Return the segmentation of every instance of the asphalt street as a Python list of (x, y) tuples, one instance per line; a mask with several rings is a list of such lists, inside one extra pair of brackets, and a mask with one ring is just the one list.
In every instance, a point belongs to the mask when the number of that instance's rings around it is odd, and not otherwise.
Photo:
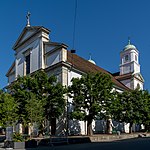
[[(146, 138), (141, 138), (129, 139), (117, 141), (109, 142), (101, 142), (93, 143), (77, 144), (73, 144), (61, 146), (51, 146), (50, 148), (50, 146), (34, 148), (26, 148), (26, 150), (149, 150), (150, 148), (150, 137), (144, 137)], [(4, 148), (0, 148), (0, 150), (5, 150)], [(17, 150), (19, 150), (18, 148)]]
[[(135, 139), (131, 139), (118, 141), (112, 142), (104, 142), (94, 143), (78, 144), (68, 145), (60, 146), (48, 147), (38, 148), (34, 148), (37, 150), (149, 150), (150, 148), (150, 138), (139, 138)], [(32, 149), (26, 149), (29, 150), (34, 150)]]

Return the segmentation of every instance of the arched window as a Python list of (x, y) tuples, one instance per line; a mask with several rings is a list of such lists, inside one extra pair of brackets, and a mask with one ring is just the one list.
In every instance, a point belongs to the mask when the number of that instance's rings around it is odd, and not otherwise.
[(138, 82), (137, 85), (136, 89), (141, 89), (140, 84)]
[(135, 55), (135, 61), (137, 61), (137, 55)]
[(25, 57), (26, 65), (26, 75), (30, 73), (30, 54)]
[(125, 62), (129, 61), (129, 55), (125, 55)]

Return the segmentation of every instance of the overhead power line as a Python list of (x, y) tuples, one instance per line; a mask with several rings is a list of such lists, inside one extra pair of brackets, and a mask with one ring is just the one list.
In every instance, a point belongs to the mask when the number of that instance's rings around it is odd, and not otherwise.
[(73, 38), (72, 49), (74, 49), (75, 43), (75, 37), (76, 27), (76, 23), (77, 9), (77, 0), (75, 0), (75, 5), (74, 18), (73, 31)]

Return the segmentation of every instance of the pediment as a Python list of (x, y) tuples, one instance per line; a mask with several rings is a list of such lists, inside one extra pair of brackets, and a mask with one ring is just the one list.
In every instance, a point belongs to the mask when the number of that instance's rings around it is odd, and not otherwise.
[(25, 27), (17, 40), (13, 47), (14, 51), (15, 50), (21, 45), (27, 41), (32, 37), (36, 35), (35, 34), (39, 33), (39, 31), (43, 31), (44, 32), (48, 35), (50, 33), (50, 29), (49, 31), (48, 29), (43, 27), (44, 26), (33, 26), (29, 27)]
[(24, 42), (28, 40), (37, 33), (40, 27), (36, 28), (38, 27), (34, 28), (36, 27), (25, 27), (17, 40), (13, 47), (14, 50), (19, 46), (24, 43)]
[(68, 46), (62, 43), (54, 42), (44, 42), (45, 46), (45, 54), (51, 53), (52, 51), (57, 49), (61, 46), (65, 47), (66, 49)]
[(15, 71), (15, 61), (14, 61), (8, 71), (6, 75), (8, 78), (9, 75), (14, 73)]
[(144, 80), (141, 74), (142, 73), (137, 73), (133, 75), (135, 76), (133, 77), (135, 77), (141, 81), (144, 82)]
[(21, 42), (21, 43), (33, 35), (35, 32), (31, 30), (30, 30), (24, 34), (24, 37), (23, 35), (19, 42)]

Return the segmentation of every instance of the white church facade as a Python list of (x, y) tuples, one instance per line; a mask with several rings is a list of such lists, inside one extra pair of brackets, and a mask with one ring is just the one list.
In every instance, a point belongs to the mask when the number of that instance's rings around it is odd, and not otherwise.
[[(91, 60), (86, 60), (68, 50), (66, 44), (56, 42), (52, 42), (49, 37), (50, 30), (42, 26), (30, 26), (29, 21), (27, 25), (23, 30), (13, 47), (15, 54), (15, 59), (13, 63), (8, 71), (6, 75), (8, 78), (8, 86), (17, 79), (18, 75), (23, 76), (33, 73), (38, 70), (43, 70), (49, 75), (55, 75), (60, 83), (61, 82), (63, 86), (67, 86), (71, 85), (71, 79), (75, 77), (81, 77), (83, 73), (94, 72), (103, 72), (110, 75), (114, 86), (114, 90), (121, 92), (125, 91), (123, 90), (135, 89), (138, 85), (142, 90), (144, 81), (140, 71), (139, 57), (139, 53), (135, 46), (130, 44), (130, 41), (128, 44), (123, 50), (120, 54), (121, 60), (120, 68), (120, 72), (113, 74), (98, 66)], [(86, 122), (80, 121), (79, 120), (78, 125), (80, 129), (80, 134), (86, 134)], [(102, 122), (95, 121), (93, 124), (93, 130), (98, 131), (104, 130), (102, 126), (101, 127)], [(71, 119), (69, 123), (69, 128), (70, 132), (74, 132), (75, 128), (74, 127), (75, 124)], [(71, 99), (68, 99), (69, 104), (71, 110)]]

